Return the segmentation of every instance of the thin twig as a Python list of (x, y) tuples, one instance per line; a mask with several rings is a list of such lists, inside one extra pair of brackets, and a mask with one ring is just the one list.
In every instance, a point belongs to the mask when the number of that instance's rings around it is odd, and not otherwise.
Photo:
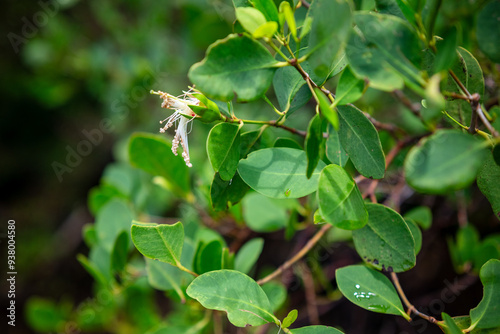
[(420, 112), (419, 114), (420, 109), (418, 105), (414, 103), (412, 103), (406, 95), (400, 90), (397, 90), (393, 91), (392, 95), (404, 105), (414, 114), (420, 117)]
[(316, 299), (316, 295), (313, 277), (307, 265), (302, 261), (300, 264), (300, 270), (302, 278), (304, 283), (305, 291), (305, 295), (307, 303), (307, 311), (310, 323), (313, 325), (319, 325), (320, 323)]
[(306, 8), (309, 8), (310, 7), (310, 3), (309, 3), (305, 0), (301, 0), (302, 5)]
[(268, 282), (278, 276), (307, 254), (316, 244), (321, 238), (321, 237), (333, 226), (329, 224), (325, 224), (305, 245), (301, 250), (290, 259), (285, 262), (273, 272), (267, 276), (257, 281), (258, 285), (262, 285)]
[(391, 272), (391, 278), (395, 287), (399, 294), (403, 302), (407, 308), (409, 313), (413, 313), (418, 316), (434, 324), (436, 324), (439, 322), (433, 317), (432, 317), (420, 312), (410, 303), (400, 285), (399, 280), (396, 274), (397, 273)]

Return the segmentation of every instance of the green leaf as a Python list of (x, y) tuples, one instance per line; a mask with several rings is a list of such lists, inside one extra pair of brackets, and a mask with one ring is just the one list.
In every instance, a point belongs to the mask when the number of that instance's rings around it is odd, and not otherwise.
[(62, 307), (55, 304), (53, 301), (44, 299), (37, 297), (31, 297), (26, 304), (25, 311), (26, 320), (32, 329), (38, 332), (57, 332), (64, 331), (66, 322), (69, 316), (69, 312)]
[(348, 160), (348, 154), (340, 143), (339, 134), (335, 130), (332, 125), (328, 125), (328, 137), (326, 141), (326, 155), (329, 160), (333, 163), (342, 167), (344, 167)]
[(235, 270), (240, 271), (246, 274), (248, 274), (254, 265), (257, 261), (263, 249), (264, 241), (262, 238), (254, 238), (243, 245), (236, 255), (235, 260)]
[(201, 103), (199, 106), (193, 105), (190, 106), (194, 113), (201, 117), (196, 118), (196, 120), (199, 120), (204, 123), (211, 123), (215, 121), (223, 119), (218, 107), (216, 103), (208, 99), (202, 94), (193, 94)]
[(412, 148), (406, 158), (404, 165), (405, 174), (408, 184), (417, 190), (425, 193), (442, 194), (467, 187), (472, 183), (475, 178), (485, 156), (486, 151), (483, 143), (472, 136), (455, 130), (439, 130), (432, 135), (422, 140), (419, 145)]
[(285, 328), (287, 328), (293, 324), (297, 318), (298, 314), (298, 312), (295, 308), (288, 313), (288, 315), (283, 319), (282, 323), (282, 327)]
[(422, 243), (422, 233), (416, 222), (411, 219), (405, 218), (405, 221), (412, 234), (415, 244), (415, 254), (417, 255), (421, 249)]
[(273, 80), (273, 85), (278, 102), (282, 111), (288, 111), (288, 115), (300, 108), (310, 100), (312, 94), (305, 81), (297, 70), (290, 66), (279, 68), (275, 73)]
[(278, 14), (278, 10), (275, 3), (271, 0), (250, 0), (250, 1), (254, 6), (257, 9), (262, 13), (263, 13), (267, 21), (270, 22), (270, 21), (279, 22)]
[(212, 208), (216, 211), (222, 211), (227, 210), (229, 202), (232, 206), (233, 205), (239, 202), (247, 192), (249, 188), (244, 182), (241, 178), (237, 172), (230, 181), (225, 181), (221, 179), (219, 173), (215, 173), (210, 190), (210, 196)]
[(132, 239), (138, 251), (146, 257), (168, 263), (174, 266), (178, 266), (181, 264), (180, 259), (184, 241), (184, 231), (182, 223), (178, 222), (172, 225), (134, 222), (131, 229)]
[(456, 60), (457, 56), (458, 39), (457, 38), (457, 29), (453, 26), (444, 32), (443, 41), (441, 41), (436, 44), (437, 50), (436, 56), (434, 61), (433, 70), (433, 74), (444, 70), (448, 70), (451, 66)]
[(278, 23), (274, 22), (266, 22), (255, 30), (252, 35), (255, 39), (264, 38), (264, 37), (268, 38), (272, 38), (278, 29)]
[(378, 133), (373, 125), (364, 115), (361, 111), (353, 106), (338, 106), (340, 124), (339, 131), (340, 142), (342, 146), (348, 154), (356, 169), (365, 177), (379, 179), (384, 177), (385, 171), (385, 159)]
[(127, 260), (129, 247), (129, 234), (128, 230), (123, 230), (117, 237), (113, 246), (111, 256), (111, 267), (112, 271), (117, 272), (122, 272), (127, 264)]
[(350, 38), (345, 51), (352, 70), (358, 77), (367, 78), (371, 87), (385, 91), (390, 91), (403, 88), (405, 82), (416, 86), (424, 83), (415, 64), (420, 64), (421, 44), (412, 27), (405, 21), (395, 16), (382, 14), (363, 12), (356, 12), (354, 18), (357, 28)]
[(293, 329), (291, 331), (292, 334), (342, 334), (344, 333), (335, 328), (331, 327), (316, 325), (313, 326), (309, 326)]
[(432, 213), (430, 209), (428, 207), (424, 206), (419, 206), (407, 212), (404, 216), (405, 219), (411, 219), (421, 226), (424, 230), (428, 229), (431, 226), (432, 222)]
[(287, 217), (286, 207), (279, 205), (278, 200), (272, 200), (258, 193), (250, 193), (242, 200), (243, 214), (244, 220), (247, 226), (252, 230), (258, 232), (272, 232), (286, 227)]
[(277, 138), (273, 146), (274, 147), (285, 147), (289, 148), (302, 150), (302, 146), (296, 141), (292, 139), (288, 138)]
[(309, 124), (307, 133), (305, 141), (305, 149), (307, 157), (307, 165), (306, 174), (309, 179), (315, 170), (320, 159), (320, 148), (323, 141), (322, 120), (320, 116), (317, 113), (311, 120)]
[(106, 204), (98, 213), (96, 217), (95, 228), (99, 244), (103, 246), (107, 251), (111, 253), (117, 237), (122, 231), (129, 231), (133, 218), (133, 214), (127, 203), (125, 201), (118, 199), (113, 199)]
[(442, 112), (446, 107), (446, 102), (444, 97), (441, 93), (440, 88), (441, 74), (439, 73), (431, 77), (428, 82), (427, 86), (425, 90), (425, 103), (423, 107), (420, 112), (421, 112), (422, 119), (426, 122), (431, 122), (441, 117), (442, 116)]
[(368, 222), (363, 228), (353, 231), (353, 239), (356, 250), (363, 260), (379, 270), (385, 270), (391, 272), (402, 272), (410, 269), (416, 264), (415, 247), (415, 242), (411, 232), (403, 218), (395, 211), (383, 205), (367, 203), (365, 206), (368, 212)]
[(362, 228), (367, 222), (368, 218), (368, 214), (365, 208), (362, 196), (356, 184), (349, 174), (341, 167), (337, 165), (329, 165), (322, 170), (319, 180), (319, 185), (317, 194), (320, 213), (324, 220), (332, 225), (343, 229), (352, 230)]
[(219, 270), (203, 274), (193, 280), (186, 291), (189, 296), (199, 301), (205, 308), (218, 310), (227, 312), (228, 318), (231, 323), (237, 327), (256, 326), (262, 325), (266, 323), (279, 323), (278, 319), (272, 314), (271, 306), (266, 295), (260, 286), (251, 278), (241, 272), (230, 270)]
[(261, 287), (266, 294), (270, 302), (273, 312), (277, 311), (282, 307), (285, 302), (287, 298), (287, 290), (284, 285), (275, 281), (271, 281), (266, 283)]
[(335, 100), (334, 102), (334, 106), (341, 105), (345, 105), (356, 101), (363, 95), (364, 87), (364, 81), (356, 77), (352, 72), (349, 67), (347, 67), (342, 73), (339, 80), (337, 87)]
[(132, 166), (139, 168), (153, 175), (164, 177), (169, 183), (177, 194), (184, 196), (185, 194), (189, 193), (190, 189), (188, 168), (185, 163), (182, 157), (173, 155), (171, 145), (163, 136), (141, 133), (133, 134), (129, 142), (129, 159)]
[(206, 244), (201, 245), (200, 250), (196, 254), (194, 259), (195, 263), (194, 267), (196, 272), (200, 274), (216, 270), (222, 269), (222, 254), (223, 244), (218, 240), (214, 240)]
[(453, 320), (449, 315), (443, 312), (442, 315), (442, 317), (446, 326), (445, 331), (448, 334), (463, 334), (463, 333), (456, 323)]
[[(463, 330), (469, 328), (471, 321), (470, 317), (468, 316), (459, 316), (457, 317), (453, 317), (452, 319), (459, 328)], [(474, 329), (469, 333), (474, 334), (500, 334), (500, 327), (495, 327), (497, 328), (486, 329), (482, 329), (476, 328)]]
[(317, 184), (320, 172), (326, 165), (320, 160), (310, 180), (306, 176), (307, 159), (304, 151), (290, 148), (268, 148), (256, 151), (248, 155), (247, 159), (240, 160), (238, 167), (238, 171), (243, 180), (253, 189), (262, 194), (268, 197), (277, 198), (297, 198), (305, 196), (313, 192), (317, 189)]
[(317, 88), (315, 88), (316, 97), (317, 97), (320, 110), (322, 115), (325, 116), (333, 127), (337, 130), (339, 129), (339, 121), (338, 116), (336, 110), (332, 107), (328, 98)]
[(215, 172), (218, 172), (222, 180), (227, 181), (231, 180), (237, 170), (240, 153), (240, 140), (239, 127), (236, 125), (228, 123), (219, 123), (212, 128), (208, 136), (207, 145), (207, 153), (211, 164)]
[(315, 0), (311, 5), (307, 15), (313, 19), (309, 36), (308, 50), (309, 56), (308, 60), (313, 72), (319, 79), (316, 83), (322, 84), (330, 74), (335, 59), (341, 54), (348, 37), (351, 27), (351, 11), (349, 3), (344, 0)]
[(261, 139), (264, 130), (260, 129), (258, 130), (245, 132), (240, 135), (240, 159), (246, 158), (248, 154), (261, 148)]
[(484, 54), (493, 61), (500, 64), (500, 32), (498, 19), (500, 16), (500, 3), (497, 1), (491, 1), (481, 10), (477, 19), (476, 34), (479, 47)]
[(258, 42), (244, 35), (240, 36), (231, 33), (227, 38), (217, 41), (208, 48), (206, 56), (204, 60), (191, 66), (188, 76), (195, 86), (206, 95), (212, 98), (223, 101), (231, 101), (237, 94), (237, 100), (241, 102), (255, 100), (261, 97), (267, 90), (271, 83), (277, 62), (265, 47)]
[(493, 154), (488, 153), (478, 174), (477, 181), (478, 186), (481, 191), (486, 197), (490, 203), (492, 207), (493, 211), (498, 219), (500, 219), (500, 188), (498, 185), (498, 180), (500, 180), (500, 166), (496, 163), (494, 159)]
[(284, 1), (280, 4), (279, 8), (279, 12), (283, 14), (286, 21), (288, 25), (289, 30), (295, 40), (297, 40), (297, 29), (294, 14), (292, 10), (289, 2)]
[(261, 26), (267, 22), (263, 14), (258, 10), (254, 8), (250, 7), (239, 7), (235, 9), (236, 13), (236, 17), (237, 19), (245, 29), (247, 31), (252, 34)]
[(500, 326), (500, 318), (498, 315), (500, 312), (500, 261), (496, 259), (492, 259), (485, 264), (481, 269), (480, 274), (480, 278), (484, 288), (483, 298), (476, 308), (472, 309), (470, 312), (471, 324), (470, 329), (475, 328), (491, 328)]
[(410, 317), (405, 312), (398, 295), (394, 287), (387, 277), (381, 273), (361, 265), (350, 265), (336, 270), (336, 279), (339, 289), (346, 298), (353, 303), (365, 309), (375, 312), (402, 316), (409, 321)]

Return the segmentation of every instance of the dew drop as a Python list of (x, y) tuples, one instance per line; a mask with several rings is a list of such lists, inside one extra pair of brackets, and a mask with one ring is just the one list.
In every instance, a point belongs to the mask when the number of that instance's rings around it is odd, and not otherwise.
[(361, 287), (359, 286), (361, 285), (357, 284), (355, 285), (356, 289), (359, 289)]

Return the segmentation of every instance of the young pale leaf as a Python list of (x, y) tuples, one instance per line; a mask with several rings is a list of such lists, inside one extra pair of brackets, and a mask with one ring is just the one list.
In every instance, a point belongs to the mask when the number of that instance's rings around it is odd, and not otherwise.
[(336, 92), (336, 97), (334, 102), (334, 106), (343, 105), (354, 102), (359, 99), (362, 95), (364, 90), (364, 80), (358, 79), (352, 72), (348, 66), (340, 76), (339, 81)]
[(321, 160), (309, 180), (306, 175), (307, 160), (305, 151), (289, 148), (268, 148), (256, 151), (248, 155), (246, 159), (239, 160), (238, 171), (243, 180), (253, 189), (262, 194), (268, 197), (277, 198), (297, 198), (305, 196), (317, 190), (319, 174), (325, 165)]
[(481, 11), (477, 19), (477, 23), (476, 34), (479, 47), (488, 58), (497, 63), (500, 63), (500, 32), (498, 19), (500, 16), (500, 3), (497, 1), (490, 1)]
[(329, 99), (322, 93), (320, 89), (316, 88), (315, 89), (315, 93), (318, 100), (319, 107), (321, 112), (328, 120), (337, 131), (339, 128), (339, 121), (338, 117), (337, 112), (331, 105)]
[(442, 194), (467, 187), (473, 182), (484, 159), (486, 152), (484, 143), (472, 136), (455, 130), (439, 130), (434, 134), (422, 140), (420, 145), (413, 147), (407, 156), (404, 165), (405, 174), (408, 184), (417, 190), (425, 193)]
[(195, 64), (190, 68), (188, 76), (198, 89), (208, 96), (223, 101), (231, 101), (237, 94), (237, 100), (241, 102), (255, 100), (262, 96), (267, 90), (271, 83), (277, 62), (265, 47), (258, 42), (244, 35), (240, 36), (232, 34), (227, 37), (214, 43), (208, 48), (206, 56), (204, 60)]
[(500, 317), (498, 316), (500, 312), (500, 260), (492, 259), (485, 264), (484, 264), (480, 271), (480, 278), (484, 288), (483, 298), (476, 308), (475, 308), (470, 311), (471, 325), (468, 329), (479, 328), (492, 328), (500, 326)]
[(230, 270), (219, 270), (203, 274), (193, 280), (186, 291), (189, 296), (199, 301), (205, 308), (218, 310), (227, 312), (228, 319), (234, 325), (238, 327), (257, 326), (267, 323), (274, 323), (279, 324), (279, 320), (273, 315), (270, 303), (267, 296), (259, 285), (251, 278), (241, 272)]
[(116, 238), (124, 231), (129, 231), (133, 218), (133, 214), (128, 204), (124, 201), (120, 199), (113, 199), (103, 206), (101, 210), (97, 213), (95, 225), (95, 229), (97, 236), (99, 245), (105, 248), (110, 254), (115, 244)]
[(353, 239), (356, 250), (363, 260), (379, 270), (385, 270), (391, 272), (402, 272), (410, 269), (416, 264), (415, 245), (415, 241), (409, 228), (403, 218), (395, 211), (383, 205), (367, 203), (365, 205), (368, 212), (368, 222), (363, 228), (353, 231)]
[(225, 211), (228, 207), (228, 203), (233, 205), (239, 202), (247, 192), (249, 188), (244, 182), (241, 178), (237, 172), (236, 173), (231, 180), (227, 181), (222, 180), (219, 173), (215, 173), (210, 190), (210, 197), (212, 206), (214, 210), (219, 211)]
[(420, 206), (413, 209), (407, 212), (404, 216), (405, 219), (411, 219), (421, 226), (424, 230), (428, 229), (431, 226), (432, 222), (432, 213), (430, 209), (428, 207), (424, 206)]
[(248, 274), (258, 259), (263, 249), (264, 241), (262, 238), (254, 238), (243, 245), (236, 255), (235, 260), (235, 270), (240, 271), (246, 274)]
[(326, 141), (326, 155), (329, 160), (333, 163), (342, 167), (344, 167), (348, 160), (348, 154), (340, 143), (339, 135), (337, 131), (330, 125), (328, 128), (328, 137)]
[(368, 218), (368, 214), (365, 208), (362, 196), (357, 186), (354, 181), (346, 171), (340, 166), (332, 164), (324, 168), (320, 175), (317, 195), (318, 199), (320, 214), (326, 222), (343, 229), (352, 230), (362, 228), (367, 222)]
[(239, 7), (235, 9), (236, 13), (236, 17), (243, 27), (247, 31), (252, 35), (258, 28), (266, 23), (266, 19), (262, 13), (258, 10), (254, 8), (250, 7)]
[(131, 231), (132, 239), (137, 249), (146, 257), (168, 263), (174, 266), (181, 264), (180, 259), (184, 241), (184, 231), (182, 223), (178, 222), (172, 225), (134, 222), (132, 225)]
[(357, 29), (351, 35), (346, 50), (346, 54), (353, 72), (359, 77), (367, 78), (371, 87), (385, 91), (391, 91), (402, 88), (405, 82), (410, 82), (414, 85), (424, 84), (419, 71), (415, 64), (420, 64), (421, 50), (420, 42), (413, 29), (407, 21), (395, 16), (375, 13), (358, 12), (353, 16)]
[(298, 312), (295, 308), (288, 313), (288, 315), (283, 319), (282, 323), (282, 327), (285, 328), (287, 328), (294, 323), (297, 318), (298, 314)]
[(309, 124), (305, 142), (305, 147), (307, 158), (307, 167), (306, 174), (309, 179), (315, 170), (320, 159), (320, 150), (323, 140), (322, 123), (322, 119), (317, 113), (311, 120)]
[(289, 30), (295, 40), (297, 40), (297, 31), (295, 19), (294, 14), (292, 10), (289, 2), (285, 1), (284, 1), (280, 3), (279, 12), (283, 14), (285, 19), (288, 25)]
[(339, 131), (340, 142), (342, 146), (348, 154), (356, 169), (365, 177), (379, 179), (384, 177), (385, 171), (385, 158), (378, 133), (373, 125), (364, 115), (361, 111), (353, 106), (347, 105), (338, 107), (340, 124)]
[(231, 180), (235, 173), (237, 168), (240, 155), (240, 140), (239, 127), (236, 125), (228, 123), (219, 123), (212, 128), (208, 136), (207, 145), (207, 151), (210, 162), (215, 172), (218, 172), (222, 180), (227, 181)]
[(255, 39), (264, 38), (262, 37), (271, 38), (275, 34), (278, 29), (278, 25), (277, 23), (273, 21), (274, 22), (267, 22), (257, 28), (252, 34), (252, 35)]
[(402, 316), (409, 321), (410, 317), (405, 312), (398, 295), (394, 287), (387, 277), (381, 273), (361, 265), (350, 265), (336, 270), (336, 279), (339, 289), (346, 298), (353, 303), (365, 309), (375, 312)]
[(313, 326), (309, 326), (293, 329), (291, 331), (292, 334), (342, 334), (344, 333), (335, 328), (331, 327), (316, 325)]
[(479, 171), (477, 179), (477, 183), (479, 188), (489, 201), (495, 214), (498, 219), (500, 219), (500, 187), (498, 183), (500, 179), (500, 166), (495, 161), (493, 155), (490, 153), (488, 153), (483, 165)]
[(161, 176), (166, 179), (174, 192), (183, 196), (190, 191), (189, 177), (188, 168), (180, 155), (176, 156), (172, 154), (171, 144), (162, 136), (143, 133), (133, 134), (129, 142), (128, 153), (129, 159), (132, 166), (139, 168), (155, 176)]
[(348, 1), (342, 0), (315, 0), (311, 5), (308, 12), (308, 17), (312, 18), (311, 30), (309, 37), (308, 51), (309, 55), (308, 59), (314, 75), (319, 78), (318, 83), (323, 83), (330, 74), (333, 64), (334, 59), (341, 53), (347, 40), (351, 27), (351, 9)]

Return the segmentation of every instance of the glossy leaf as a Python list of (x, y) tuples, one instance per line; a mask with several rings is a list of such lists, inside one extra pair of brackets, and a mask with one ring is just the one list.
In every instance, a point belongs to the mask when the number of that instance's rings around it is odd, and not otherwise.
[(394, 287), (387, 277), (381, 273), (361, 265), (350, 265), (336, 270), (336, 279), (339, 289), (346, 298), (353, 303), (361, 307), (374, 312), (397, 315), (402, 316), (408, 320), (411, 319), (404, 310), (398, 295)]
[(171, 144), (162, 136), (143, 133), (133, 134), (129, 142), (129, 159), (132, 166), (139, 168), (155, 176), (160, 176), (164, 177), (175, 192), (182, 195), (187, 194), (190, 189), (188, 168), (180, 155), (176, 156), (172, 154)]
[(422, 140), (420, 145), (413, 147), (407, 156), (404, 165), (405, 174), (408, 184), (417, 190), (426, 193), (443, 194), (450, 191), (464, 188), (471, 184), (475, 178), (485, 156), (486, 151), (482, 142), (474, 137), (470, 135), (454, 130), (439, 130), (434, 134)]
[(349, 174), (341, 167), (337, 165), (329, 165), (322, 170), (319, 180), (319, 185), (317, 194), (320, 213), (324, 220), (332, 225), (343, 229), (352, 230), (361, 228), (367, 223), (368, 215), (360, 192), (356, 184)]
[(312, 69), (312, 73), (320, 79), (316, 82), (319, 84), (323, 83), (330, 74), (333, 66), (333, 61), (342, 51), (349, 34), (351, 27), (351, 10), (348, 2), (343, 0), (338, 0), (334, 1), (328, 0), (315, 0), (311, 5), (307, 15), (313, 19), (309, 36), (308, 52), (309, 56), (308, 60)]
[(323, 326), (319, 325), (315, 325), (313, 326), (309, 326), (293, 329), (291, 329), (291, 333), (294, 334), (342, 334), (344, 333), (335, 328), (331, 327)]
[(237, 125), (226, 123), (219, 123), (212, 128), (209, 134), (207, 142), (207, 151), (210, 162), (215, 172), (218, 172), (222, 180), (227, 181), (231, 180), (235, 173), (237, 168), (240, 155), (240, 137), (239, 128)]
[(337, 112), (331, 105), (330, 100), (317, 88), (315, 88), (315, 91), (321, 113), (330, 123), (335, 129), (336, 130), (338, 130), (339, 126), (339, 121), (338, 117)]
[(428, 207), (424, 206), (420, 206), (413, 209), (407, 212), (404, 216), (405, 219), (411, 219), (421, 226), (423, 229), (427, 229), (431, 226), (432, 222), (432, 213), (430, 209)]
[(243, 245), (236, 255), (235, 260), (235, 270), (240, 271), (246, 274), (248, 274), (257, 261), (263, 249), (264, 241), (262, 238), (254, 238)]
[(498, 183), (500, 179), (500, 166), (496, 163), (492, 154), (488, 153), (483, 163), (485, 164), (480, 168), (477, 179), (477, 183), (479, 188), (489, 201), (492, 207), (494, 213), (497, 218), (500, 219), (500, 187)]
[(493, 61), (500, 64), (500, 32), (498, 19), (500, 16), (500, 3), (497, 1), (491, 1), (481, 10), (477, 19), (477, 28), (476, 34), (479, 47), (484, 54)]
[(219, 211), (223, 211), (227, 209), (229, 204), (233, 205), (239, 202), (247, 192), (249, 188), (242, 180), (238, 173), (233, 176), (231, 180), (225, 181), (220, 178), (219, 173), (215, 173), (210, 190), (210, 194), (211, 204), (214, 210)]
[(354, 102), (362, 96), (364, 89), (365, 84), (363, 80), (357, 78), (352, 72), (348, 66), (340, 76), (339, 81), (337, 87), (335, 99), (334, 106), (343, 105)]
[(220, 270), (207, 273), (195, 278), (186, 291), (189, 296), (199, 301), (205, 308), (218, 310), (227, 312), (228, 320), (237, 327), (256, 326), (268, 323), (279, 323), (275, 316), (273, 315), (269, 301), (266, 295), (260, 286), (252, 279), (246, 275), (240, 272), (231, 270)]
[(115, 240), (122, 231), (129, 231), (133, 218), (133, 214), (128, 204), (122, 200), (118, 199), (112, 199), (99, 211), (96, 217), (95, 228), (99, 244), (111, 253), (113, 246), (114, 248)]
[(328, 137), (326, 141), (326, 155), (329, 160), (333, 163), (342, 167), (344, 167), (347, 162), (349, 157), (347, 153), (341, 144), (340, 141), (338, 132), (330, 125), (328, 128)]
[(356, 169), (365, 177), (379, 179), (384, 177), (385, 171), (385, 158), (377, 131), (371, 122), (365, 117), (361, 111), (353, 106), (338, 106), (340, 124), (339, 131), (340, 142), (342, 146), (348, 154)]
[(416, 264), (415, 247), (415, 241), (409, 228), (403, 218), (395, 211), (383, 205), (367, 203), (365, 206), (368, 212), (368, 222), (363, 228), (353, 231), (353, 239), (356, 250), (363, 260), (379, 270), (385, 270), (391, 272), (402, 272), (410, 269)]
[(320, 172), (326, 166), (321, 160), (309, 180), (306, 176), (307, 159), (304, 151), (290, 148), (268, 148), (256, 151), (248, 155), (247, 159), (243, 159), (239, 161), (238, 171), (243, 180), (253, 189), (266, 196), (274, 198), (297, 198), (305, 196), (313, 192), (317, 189), (317, 184)]
[(352, 70), (358, 77), (367, 78), (371, 87), (385, 91), (390, 91), (403, 88), (405, 81), (417, 85), (423, 83), (418, 68), (414, 65), (420, 63), (421, 48), (419, 40), (410, 24), (397, 16), (364, 12), (357, 12), (353, 17), (358, 30), (352, 33), (346, 48), (346, 54)]
[(258, 193), (253, 193), (246, 195), (242, 202), (244, 220), (247, 226), (252, 230), (258, 232), (272, 232), (286, 227), (287, 217), (286, 207), (280, 206), (277, 200), (270, 199)]
[(218, 41), (211, 45), (204, 60), (193, 65), (189, 72), (189, 77), (199, 90), (209, 97), (224, 101), (231, 101), (237, 94), (237, 100), (242, 102), (255, 100), (262, 96), (266, 91), (271, 83), (275, 69), (276, 61), (265, 47), (258, 42), (246, 36), (240, 36), (233, 34), (226, 38)]
[(315, 170), (320, 159), (320, 150), (323, 140), (322, 123), (322, 119), (317, 113), (311, 120), (309, 124), (305, 141), (305, 147), (307, 158), (307, 165), (306, 174), (309, 179)]
[(222, 265), (223, 245), (219, 240), (214, 240), (206, 244), (201, 245), (200, 250), (196, 252), (195, 259), (194, 269), (198, 274), (202, 274), (208, 272), (222, 269)]
[(131, 229), (132, 239), (138, 251), (146, 257), (168, 263), (174, 266), (181, 264), (180, 259), (184, 241), (184, 229), (182, 223), (178, 222), (172, 225), (134, 222)]
[(469, 328), (491, 328), (500, 326), (500, 318), (498, 315), (500, 312), (500, 260), (492, 259), (483, 266), (480, 271), (480, 278), (484, 288), (483, 298), (476, 308), (475, 308), (470, 311), (471, 325)]

